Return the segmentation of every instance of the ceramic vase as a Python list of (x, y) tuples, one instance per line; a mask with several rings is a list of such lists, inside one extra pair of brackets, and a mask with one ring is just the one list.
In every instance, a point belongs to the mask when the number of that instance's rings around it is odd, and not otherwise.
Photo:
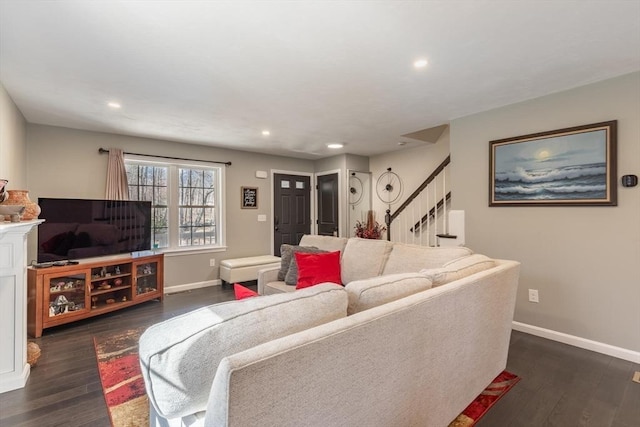
[(24, 221), (36, 219), (41, 211), (40, 207), (34, 202), (29, 199), (29, 194), (27, 190), (8, 190), (9, 197), (2, 203), (5, 205), (16, 205), (25, 206), (25, 209), (21, 217)]

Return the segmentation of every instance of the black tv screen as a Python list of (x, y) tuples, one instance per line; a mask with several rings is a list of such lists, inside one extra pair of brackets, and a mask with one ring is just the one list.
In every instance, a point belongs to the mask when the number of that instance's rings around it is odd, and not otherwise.
[(39, 198), (38, 203), (41, 209), (40, 218), (46, 221), (38, 226), (38, 247), (37, 258), (39, 263), (63, 260), (72, 260), (149, 250), (151, 238), (151, 202), (49, 198)]

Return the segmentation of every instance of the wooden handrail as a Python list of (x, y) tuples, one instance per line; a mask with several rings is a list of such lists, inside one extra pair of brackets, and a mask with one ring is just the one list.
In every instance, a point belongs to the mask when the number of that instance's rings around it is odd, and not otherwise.
[[(387, 240), (391, 241), (390, 230), (391, 224), (399, 215), (440, 173), (444, 170), (447, 165), (449, 165), (451, 160), (449, 155), (427, 178), (407, 199), (392, 215), (390, 209), (386, 209), (385, 221), (387, 229)], [(450, 191), (447, 195), (447, 201), (450, 197)], [(437, 207), (441, 206), (440, 201)]]

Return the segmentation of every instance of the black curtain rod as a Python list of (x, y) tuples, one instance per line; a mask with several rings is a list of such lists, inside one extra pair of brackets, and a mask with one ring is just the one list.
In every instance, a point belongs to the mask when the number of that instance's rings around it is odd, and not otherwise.
[[(184, 158), (174, 157), (155, 155), (143, 154), (139, 153), (123, 152), (126, 154), (146, 157), (159, 158), (175, 160), (193, 161), (202, 162), (214, 163), (219, 164), (223, 164), (227, 166), (231, 166), (233, 162), (229, 161), (226, 162), (209, 160), (196, 159)], [(109, 153), (109, 149), (99, 148), (99, 153), (104, 154)]]

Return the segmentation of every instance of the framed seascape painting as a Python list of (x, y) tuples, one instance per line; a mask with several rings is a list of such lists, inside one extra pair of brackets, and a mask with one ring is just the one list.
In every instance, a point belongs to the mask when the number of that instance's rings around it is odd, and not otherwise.
[(616, 136), (617, 120), (498, 140), (490, 141), (490, 195), (489, 206), (617, 206), (616, 169)]

